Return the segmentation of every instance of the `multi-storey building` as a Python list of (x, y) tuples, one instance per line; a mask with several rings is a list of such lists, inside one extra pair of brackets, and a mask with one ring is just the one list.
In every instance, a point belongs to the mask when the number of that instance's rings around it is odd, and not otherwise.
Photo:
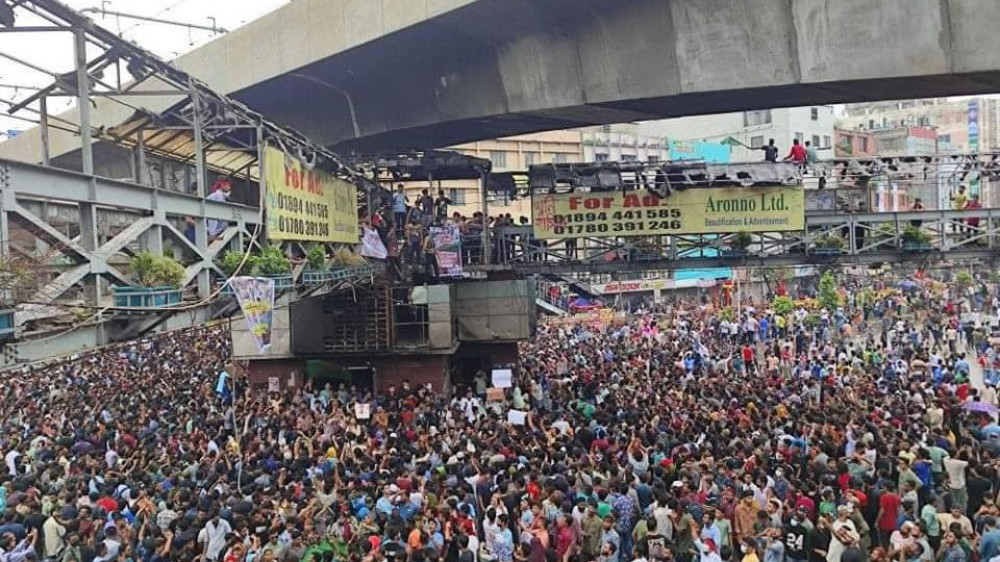
[(911, 128), (934, 128), (936, 135), (936, 151), (940, 153), (955, 153), (1000, 150), (1000, 106), (997, 99), (986, 97), (975, 98), (915, 100), (905, 100), (847, 105), (843, 114), (838, 121), (838, 126), (843, 129), (874, 132), (890, 129)]
[(671, 142), (704, 141), (727, 144), (732, 147), (731, 162), (762, 160), (763, 156), (761, 149), (773, 138), (780, 152), (779, 156), (784, 157), (795, 139), (803, 143), (807, 141), (817, 148), (820, 159), (833, 157), (834, 113), (832, 106), (808, 106), (793, 108), (783, 108), (678, 118), (640, 123), (639, 130), (642, 134), (668, 137)]

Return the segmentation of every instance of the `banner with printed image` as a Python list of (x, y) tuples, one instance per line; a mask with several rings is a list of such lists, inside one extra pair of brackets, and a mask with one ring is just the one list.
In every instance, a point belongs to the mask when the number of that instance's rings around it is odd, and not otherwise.
[(461, 255), (461, 234), (457, 225), (431, 226), (430, 233), (432, 238), (439, 276), (446, 277), (457, 277), (463, 274)]
[(260, 352), (265, 351), (271, 343), (274, 303), (275, 298), (274, 279), (241, 276), (232, 278), (229, 283), (240, 306), (252, 336)]

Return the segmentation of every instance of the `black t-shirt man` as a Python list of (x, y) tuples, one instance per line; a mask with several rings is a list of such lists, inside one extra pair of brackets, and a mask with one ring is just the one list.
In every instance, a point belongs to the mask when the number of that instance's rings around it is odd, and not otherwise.
[(769, 144), (761, 148), (765, 154), (765, 161), (772, 162), (777, 162), (778, 155), (778, 151), (777, 147)]
[(784, 535), (784, 539), (786, 558), (791, 560), (802, 561), (808, 560), (811, 549), (811, 544), (808, 529), (796, 520), (794, 520), (785, 526)]
[[(818, 527), (814, 527), (810, 534), (810, 545), (808, 562), (825, 562), (825, 554), (831, 539), (830, 533), (826, 530)], [(822, 551), (822, 554), (816, 551)]]

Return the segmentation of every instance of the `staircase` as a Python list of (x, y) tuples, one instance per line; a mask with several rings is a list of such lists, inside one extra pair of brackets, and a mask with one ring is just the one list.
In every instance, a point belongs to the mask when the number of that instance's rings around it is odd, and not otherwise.
[(564, 316), (569, 313), (555, 304), (553, 304), (546, 300), (541, 298), (536, 298), (536, 305), (545, 313), (555, 316)]

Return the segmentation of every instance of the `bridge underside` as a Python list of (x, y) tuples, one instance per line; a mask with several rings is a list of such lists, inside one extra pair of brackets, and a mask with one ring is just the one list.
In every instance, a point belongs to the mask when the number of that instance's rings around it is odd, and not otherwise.
[(481, 0), (235, 92), (236, 96), (254, 108), (310, 134), (313, 138), (343, 151), (365, 151), (412, 146), (443, 146), (474, 140), (542, 130), (769, 107), (810, 105), (857, 101), (990, 93), (1000, 90), (1000, 38), (986, 23), (1000, 20), (1000, 4), (968, 0), (640, 0)]

